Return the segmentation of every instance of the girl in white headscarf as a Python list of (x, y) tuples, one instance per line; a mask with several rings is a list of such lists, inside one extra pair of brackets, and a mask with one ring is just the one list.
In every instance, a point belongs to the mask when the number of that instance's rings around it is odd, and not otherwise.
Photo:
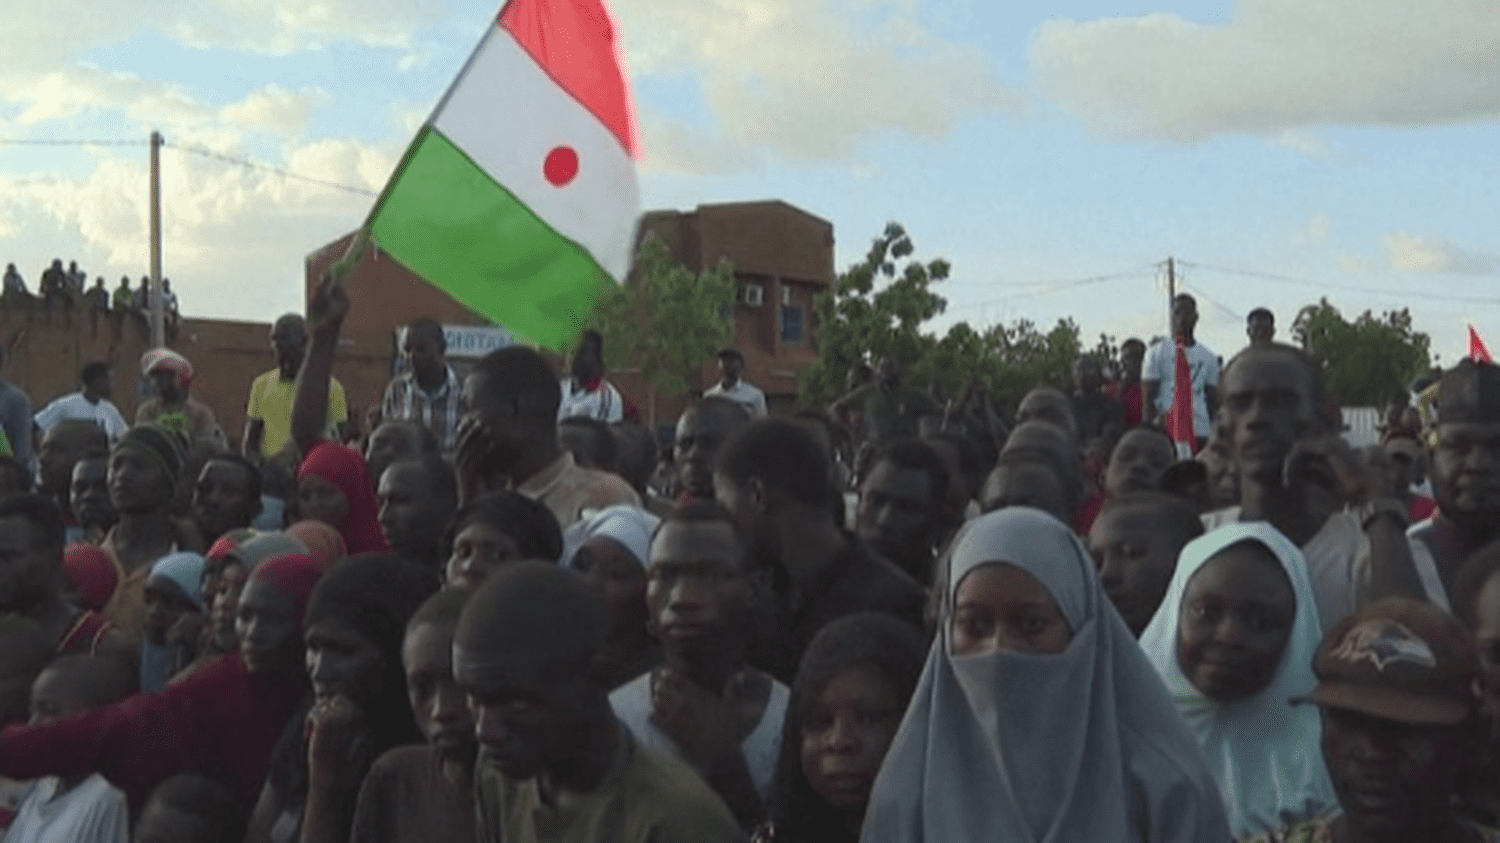
[(1320, 751), (1321, 727), (1316, 707), (1290, 705), (1289, 698), (1310, 693), (1316, 684), (1311, 662), (1323, 635), (1313, 590), (1301, 551), (1279, 531), (1263, 521), (1222, 526), (1186, 545), (1161, 607), (1141, 636), (1141, 646), (1161, 673), (1177, 707), (1196, 736), (1229, 810), (1231, 831), (1241, 838), (1291, 825), (1338, 808)]
[(861, 838), (864, 843), (1012, 843), (1210, 843), (1230, 840), (1223, 804), (1192, 736), (1177, 714), (1161, 681), (1104, 595), (1087, 552), (1068, 527), (1038, 509), (1005, 508), (970, 521), (954, 541), (940, 629), (909, 708), (876, 781)]
[(629, 682), (659, 664), (661, 660), (660, 647), (647, 630), (646, 573), (650, 542), (661, 519), (639, 507), (619, 505), (585, 513), (583, 518), (564, 532), (563, 564), (581, 571), (604, 599), (608, 623), (608, 636), (595, 661), (596, 676), (610, 689)]

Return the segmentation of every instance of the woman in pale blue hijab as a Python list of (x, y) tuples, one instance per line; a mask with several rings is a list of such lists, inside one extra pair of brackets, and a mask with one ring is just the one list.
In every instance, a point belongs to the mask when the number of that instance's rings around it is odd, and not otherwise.
[[(175, 673), (193, 659), (194, 653), (184, 652), (181, 643), (167, 640), (172, 628), (186, 614), (203, 614), (204, 604), (201, 579), (205, 561), (202, 555), (190, 552), (180, 552), (164, 556), (152, 566), (145, 588), (145, 611), (141, 649), (140, 690), (144, 692), (159, 692)], [(198, 636), (196, 631), (191, 637), (195, 641)]]
[(1224, 806), (1193, 737), (1173, 707), (1160, 678), (1104, 595), (1087, 552), (1067, 525), (1040, 511), (1016, 506), (971, 520), (954, 540), (938, 632), (913, 699), (877, 779), (863, 828), (862, 843), (1093, 843), (1221, 843), (1230, 839)]
[(1311, 664), (1323, 634), (1314, 591), (1301, 551), (1277, 529), (1262, 521), (1221, 526), (1185, 545), (1163, 602), (1141, 637), (1141, 646), (1164, 678), (1173, 701), (1195, 735), (1229, 810), (1231, 830), (1239, 838), (1270, 832), (1323, 815), (1339, 805), (1321, 755), (1321, 720), (1315, 706), (1293, 705), (1289, 699), (1311, 693), (1317, 682)]

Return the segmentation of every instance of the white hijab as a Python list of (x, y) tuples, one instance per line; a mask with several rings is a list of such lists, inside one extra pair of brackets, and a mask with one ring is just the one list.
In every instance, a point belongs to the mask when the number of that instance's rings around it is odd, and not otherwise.
[[(1172, 707), (1160, 679), (1102, 593), (1086, 551), (1067, 526), (1039, 510), (1018, 507), (1000, 510), (969, 521), (954, 542), (942, 628), (932, 647), (916, 692), (875, 783), (862, 835), (862, 843), (1007, 843), (1156, 842), (1206, 843), (1229, 840), (1223, 806), (1190, 732)], [(948, 619), (956, 587), (975, 566), (1004, 561), (1028, 571), (1048, 589), (1074, 633), (1066, 650), (1059, 654), (1006, 653), (952, 656)]]
[(600, 509), (585, 511), (579, 520), (563, 531), (564, 549), (560, 563), (565, 567), (575, 567), (576, 553), (590, 540), (597, 537), (611, 538), (622, 546), (634, 560), (644, 568), (648, 566), (650, 542), (661, 519), (642, 508), (631, 505), (615, 505)]
[[(1237, 837), (1268, 832), (1337, 809), (1337, 801), (1320, 753), (1321, 725), (1316, 707), (1290, 705), (1289, 698), (1310, 693), (1317, 683), (1311, 665), (1323, 634), (1311, 580), (1301, 550), (1267, 522), (1246, 522), (1221, 526), (1185, 545), (1162, 605), (1144, 632), (1139, 643), (1161, 673), (1177, 707), (1195, 734), (1229, 809), (1231, 829)], [(1292, 629), (1275, 676), (1266, 688), (1247, 699), (1225, 704), (1204, 696), (1183, 673), (1175, 653), (1183, 596), (1189, 579), (1214, 555), (1245, 540), (1261, 544), (1278, 559), (1293, 588), (1297, 607)]]

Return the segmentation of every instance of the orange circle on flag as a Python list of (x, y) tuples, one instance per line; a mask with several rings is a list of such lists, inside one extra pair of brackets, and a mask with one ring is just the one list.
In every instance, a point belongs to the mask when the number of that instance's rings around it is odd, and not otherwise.
[(545, 178), (552, 184), (559, 187), (567, 185), (576, 177), (579, 167), (579, 160), (576, 152), (573, 148), (566, 146), (559, 146), (552, 149), (548, 154), (545, 160), (543, 169)]

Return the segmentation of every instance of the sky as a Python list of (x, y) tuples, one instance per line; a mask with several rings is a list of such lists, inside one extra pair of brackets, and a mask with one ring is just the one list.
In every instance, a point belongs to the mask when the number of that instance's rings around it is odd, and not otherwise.
[[(614, 0), (644, 145), (640, 174), (644, 208), (690, 209), (698, 204), (780, 198), (834, 223), (838, 269), (858, 260), (889, 220), (905, 225), (921, 258), (951, 261), (947, 311), (931, 327), (1073, 317), (1086, 338), (1162, 335), (1166, 329), (1165, 259), (1177, 258), (1179, 286), (1199, 298), (1199, 339), (1226, 357), (1244, 345), (1244, 314), (1258, 305), (1273, 309), (1283, 339), (1299, 309), (1325, 296), (1348, 317), (1407, 306), (1444, 363), (1466, 353), (1465, 324), (1500, 344), (1500, 159), (1493, 154), (1500, 121), (1500, 19), (1491, 0), (1058, 0), (1017, 3), (988, 0)], [(164, 269), (190, 315), (265, 321), (301, 306), (303, 256), (359, 225), (393, 166), (498, 9), (492, 0), (53, 0), (8, 8), (0, 37), (0, 262), (15, 262), (32, 289), (53, 256), (115, 283), (147, 272), (147, 136), (163, 133)], [(120, 145), (40, 145), (35, 142), (103, 139)]]

